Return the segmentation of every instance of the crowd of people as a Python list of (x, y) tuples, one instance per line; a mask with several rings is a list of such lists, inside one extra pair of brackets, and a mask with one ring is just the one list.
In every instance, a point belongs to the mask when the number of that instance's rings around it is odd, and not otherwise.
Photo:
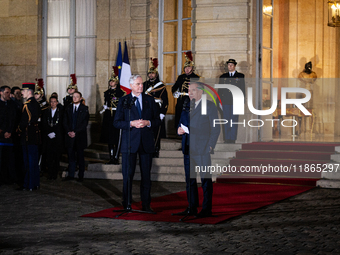
[(66, 88), (68, 94), (63, 101), (64, 104), (60, 104), (58, 100), (58, 95), (56, 92), (52, 93), (48, 101), (45, 96), (43, 80), (38, 78), (36, 83), (23, 83), (22, 88), (5, 86), (0, 87), (0, 184), (10, 184), (17, 183), (20, 190), (27, 190), (32, 191), (40, 188), (40, 177), (45, 174), (48, 179), (57, 179), (60, 168), (60, 160), (62, 152), (67, 151), (69, 158), (69, 175), (65, 180), (71, 179), (74, 175), (76, 161), (79, 166), (78, 180), (82, 182), (85, 166), (83, 152), (87, 145), (86, 141), (87, 137), (86, 130), (89, 118), (89, 112), (81, 93), (77, 89), (76, 77), (72, 73), (70, 85)]
[[(75, 74), (71, 74), (71, 81), (67, 89), (67, 96), (63, 98), (63, 104), (59, 103), (57, 93), (52, 93), (48, 101), (45, 97), (43, 79), (38, 79), (36, 83), (23, 83), (21, 88), (4, 86), (0, 87), (0, 184), (16, 183), (21, 187), (18, 189), (32, 191), (40, 188), (40, 176), (46, 174), (48, 179), (56, 180), (60, 169), (60, 159), (63, 152), (68, 153), (68, 175), (63, 179), (66, 181), (75, 179), (77, 165), (79, 170), (77, 181), (83, 182), (85, 168), (84, 151), (87, 146), (87, 127), (89, 120), (89, 111), (82, 96), (77, 87), (77, 80)], [(101, 141), (108, 144), (109, 160), (106, 164), (119, 164), (119, 155), (122, 154), (123, 194), (123, 205), (126, 210), (131, 210), (131, 187), (138, 155), (142, 180), (140, 188), (143, 212), (154, 213), (150, 206), (151, 198), (151, 173), (152, 159), (159, 156), (161, 140), (165, 135), (165, 117), (168, 107), (168, 96), (166, 87), (159, 77), (157, 59), (152, 59), (144, 84), (141, 75), (132, 75), (129, 82), (131, 90), (129, 94), (119, 86), (118, 67), (113, 67), (111, 76), (108, 81), (108, 88), (104, 93), (103, 117)], [(200, 115), (202, 96), (205, 84), (198, 81), (199, 77), (195, 72), (191, 52), (185, 53), (186, 61), (183, 68), (183, 74), (179, 76), (172, 88), (173, 95), (177, 100), (175, 115), (175, 126), (178, 135), (182, 136), (182, 151), (184, 155), (185, 176), (187, 187), (188, 208), (179, 214), (186, 216), (210, 217), (212, 213), (212, 182), (209, 173), (201, 174), (204, 197), (202, 211), (197, 214), (198, 198), (196, 176), (192, 176), (194, 165), (210, 165), (213, 151), (220, 133), (220, 127), (211, 127), (212, 119), (217, 118), (217, 109), (213, 103), (208, 102), (208, 115)], [(224, 84), (233, 84), (245, 92), (244, 75), (235, 70), (237, 63), (234, 59), (229, 59), (226, 64), (228, 72), (220, 76), (220, 82)], [(221, 89), (219, 93), (222, 99), (224, 118), (237, 121), (238, 117), (233, 115), (232, 93), (227, 89)], [(224, 135), (225, 143), (235, 143), (237, 136), (237, 129), (225, 125)], [(193, 148), (189, 141), (189, 137), (195, 142)]]

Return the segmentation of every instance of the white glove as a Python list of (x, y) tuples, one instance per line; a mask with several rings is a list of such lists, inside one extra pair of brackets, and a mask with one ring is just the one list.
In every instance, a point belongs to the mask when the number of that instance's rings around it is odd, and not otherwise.
[(165, 116), (164, 114), (160, 114), (160, 119), (163, 120)]
[(103, 107), (105, 110), (109, 108), (108, 107), (107, 105), (103, 105)]
[(177, 91), (173, 93), (174, 98), (179, 98), (181, 94), (179, 91)]
[(51, 140), (52, 139), (56, 137), (56, 134), (53, 132), (52, 132), (48, 134), (48, 136)]

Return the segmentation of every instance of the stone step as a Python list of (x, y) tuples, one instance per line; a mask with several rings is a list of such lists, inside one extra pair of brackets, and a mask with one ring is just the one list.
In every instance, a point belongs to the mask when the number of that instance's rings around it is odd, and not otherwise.
[(336, 162), (340, 162), (340, 154), (338, 153), (336, 154), (331, 155), (331, 160), (335, 161)]
[(217, 143), (215, 147), (215, 152), (218, 151), (230, 152), (234, 152), (241, 149), (242, 148), (242, 144), (229, 144), (221, 143)]
[[(180, 150), (181, 148), (181, 140), (173, 139), (162, 139), (161, 142), (161, 150), (174, 150), (172, 151)], [(89, 149), (92, 149), (102, 151), (108, 151), (108, 145), (103, 143), (94, 143), (89, 146)]]
[[(175, 182), (185, 182), (185, 179), (184, 168), (182, 168), (180, 173), (172, 172), (174, 173), (161, 173), (161, 174), (157, 172), (151, 171), (151, 180), (154, 181)], [(84, 178), (93, 179), (104, 179), (121, 180), (123, 179), (122, 174), (121, 172), (115, 171), (88, 171), (90, 170), (86, 171), (85, 172)], [(134, 176), (134, 180), (141, 180), (141, 175), (139, 169), (138, 170), (137, 168)], [(213, 174), (212, 176), (212, 180), (216, 182), (216, 178), (221, 175), (219, 174)], [(200, 177), (198, 175), (197, 179), (197, 183), (201, 183)], [(64, 172), (63, 177), (67, 176)], [(75, 176), (77, 179), (77, 172)]]
[(236, 152), (222, 151), (215, 151), (214, 154), (211, 154), (211, 158), (214, 159), (228, 159), (232, 158), (236, 156)]
[[(172, 174), (170, 173), (177, 174), (184, 174), (184, 165), (182, 166), (173, 166), (169, 165), (165, 166), (157, 166), (153, 164), (151, 169), (151, 173), (166, 174)], [(90, 171), (95, 172), (111, 172), (109, 173), (116, 172), (121, 173), (122, 171), (122, 165), (113, 165), (95, 164), (90, 164), (87, 169), (90, 173)], [(140, 172), (139, 167), (137, 164), (136, 168), (136, 172)]]
[[(109, 160), (109, 152), (101, 151), (94, 149), (85, 149), (84, 153), (85, 157), (100, 159), (105, 160)], [(178, 150), (170, 151), (161, 150), (159, 156), (159, 158), (183, 158), (183, 156), (182, 151)]]

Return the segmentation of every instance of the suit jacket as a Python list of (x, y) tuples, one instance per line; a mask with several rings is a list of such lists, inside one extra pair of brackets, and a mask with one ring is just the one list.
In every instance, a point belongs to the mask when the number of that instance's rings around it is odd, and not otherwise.
[[(62, 150), (64, 134), (63, 129), (63, 119), (64, 115), (63, 110), (58, 107), (57, 107), (54, 115), (52, 119), (52, 109), (50, 108), (44, 111), (42, 121), (43, 121), (42, 125), (43, 125), (44, 146), (48, 146), (50, 140), (53, 140), (54, 144), (54, 145), (58, 146), (57, 150)], [(48, 137), (48, 134), (54, 132), (55, 134), (55, 138), (51, 139)]]
[(210, 101), (207, 101), (207, 115), (201, 115), (201, 101), (197, 106), (197, 107), (189, 112), (187, 106), (182, 112), (180, 121), (179, 126), (182, 124), (189, 127), (189, 134), (184, 134), (182, 137), (182, 152), (185, 154), (189, 154), (185, 149), (189, 142), (190, 154), (192, 155), (205, 155), (210, 153), (210, 146), (213, 150), (217, 142), (220, 131), (220, 125), (213, 127), (214, 119), (218, 119), (217, 109), (214, 103)]
[(159, 113), (156, 104), (154, 100), (151, 96), (146, 95), (142, 93), (142, 119), (151, 121), (151, 127), (138, 128), (130, 127), (130, 121), (141, 119), (140, 118), (136, 107), (134, 103), (131, 107), (131, 115), (129, 120), (129, 111), (125, 105), (131, 106), (132, 94), (122, 97), (119, 102), (114, 121), (114, 126), (119, 129), (122, 129), (122, 136), (121, 153), (128, 153), (128, 133), (130, 129), (130, 135), (131, 153), (136, 153), (138, 150), (140, 145), (142, 145), (146, 153), (154, 153), (154, 140), (153, 127), (159, 126), (161, 122), (159, 117)]
[(19, 132), (21, 133), (20, 137), (22, 146), (23, 145), (39, 145), (41, 142), (41, 136), (40, 131), (38, 125), (38, 120), (40, 116), (40, 106), (38, 102), (36, 101), (34, 97), (30, 97), (25, 103), (23, 107), (22, 112), (21, 118), (19, 126)]
[[(84, 105), (81, 102), (78, 108), (78, 115), (77, 119), (76, 126), (73, 130), (72, 126), (73, 122), (73, 110), (74, 106), (73, 103), (69, 105), (68, 105), (66, 109), (64, 114), (64, 118), (63, 122), (65, 134), (65, 145), (68, 149), (76, 145), (78, 149), (85, 149), (87, 146), (87, 127), (89, 119), (89, 114), (88, 107)], [(71, 131), (74, 131), (77, 135), (73, 138), (69, 137), (68, 132), (72, 132)]]
[[(13, 100), (9, 100), (6, 102), (0, 100), (0, 142), (11, 143), (12, 141), (12, 136), (15, 130), (16, 110), (16, 106)], [(11, 133), (11, 137), (6, 139), (5, 137), (4, 139), (4, 135), (6, 132)]]
[[(220, 81), (219, 79), (220, 84), (229, 84), (234, 85), (241, 89), (244, 95), (245, 95), (245, 84), (244, 77), (245, 77), (243, 73), (240, 73), (236, 71), (235, 72), (234, 76), (230, 77), (229, 72), (225, 73), (220, 76)], [(221, 100), (223, 105), (232, 105), (233, 103), (233, 99), (231, 91), (228, 89), (219, 89), (218, 92), (219, 96), (220, 94)]]

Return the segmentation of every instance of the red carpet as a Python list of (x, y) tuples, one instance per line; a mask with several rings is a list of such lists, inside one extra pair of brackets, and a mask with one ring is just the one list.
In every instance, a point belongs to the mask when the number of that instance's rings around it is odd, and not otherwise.
[[(290, 197), (306, 191), (314, 187), (300, 186), (278, 185), (254, 184), (232, 184), (214, 183), (213, 204), (213, 214), (217, 217), (212, 217), (197, 219), (191, 216), (187, 222), (189, 223), (210, 224), (215, 224), (245, 213)], [(178, 222), (183, 217), (179, 216), (171, 216), (171, 213), (175, 213), (183, 211), (187, 207), (186, 194), (184, 191), (152, 199), (151, 207), (158, 214), (152, 214), (130, 213), (119, 217), (119, 219), (147, 221)], [(113, 209), (122, 209), (122, 206), (84, 215), (81, 217), (92, 217), (96, 218), (100, 217), (111, 218), (115, 219), (115, 216), (119, 213), (113, 212)], [(132, 209), (141, 209), (140, 203), (136, 203), (132, 205)], [(200, 205), (202, 204), (202, 188), (199, 189)]]

